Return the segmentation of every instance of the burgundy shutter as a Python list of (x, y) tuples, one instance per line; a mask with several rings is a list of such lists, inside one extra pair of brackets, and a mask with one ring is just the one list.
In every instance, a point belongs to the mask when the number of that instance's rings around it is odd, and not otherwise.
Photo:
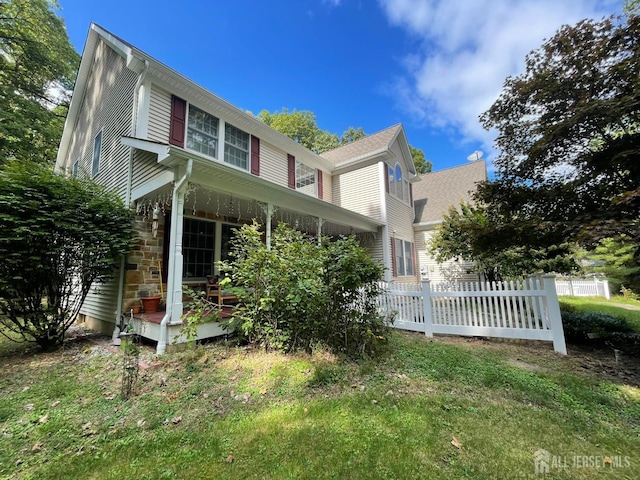
[(388, 164), (384, 163), (384, 171), (385, 187), (386, 193), (389, 193), (389, 168)]
[(295, 158), (292, 154), (288, 154), (288, 187), (294, 189), (296, 188), (296, 171)]
[(251, 136), (251, 174), (258, 176), (260, 175), (260, 138), (253, 136)]
[(395, 277), (397, 276), (396, 259), (396, 254), (395, 237), (390, 237), (391, 239), (391, 246), (392, 266), (392, 276)]
[(322, 172), (319, 168), (317, 171), (318, 197), (319, 199), (323, 199), (323, 176)]
[(180, 147), (184, 147), (185, 130), (186, 122), (186, 101), (176, 96), (172, 96), (169, 143)]

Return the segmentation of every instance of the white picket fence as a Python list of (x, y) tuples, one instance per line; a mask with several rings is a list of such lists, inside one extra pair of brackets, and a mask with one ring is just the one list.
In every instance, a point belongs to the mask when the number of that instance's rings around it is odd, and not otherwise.
[(423, 332), (430, 337), (434, 334), (448, 334), (552, 341), (556, 352), (567, 354), (555, 283), (554, 275), (545, 275), (521, 281), (499, 282), (464, 282), (453, 284), (430, 284), (429, 279), (417, 284), (387, 283), (383, 285), (385, 292), (380, 298), (380, 307), (387, 313), (395, 314), (394, 328)]
[(610, 299), (609, 285), (607, 280), (598, 280), (597, 278), (589, 279), (576, 279), (571, 278), (567, 279), (555, 279), (557, 295), (572, 296), (601, 296)]

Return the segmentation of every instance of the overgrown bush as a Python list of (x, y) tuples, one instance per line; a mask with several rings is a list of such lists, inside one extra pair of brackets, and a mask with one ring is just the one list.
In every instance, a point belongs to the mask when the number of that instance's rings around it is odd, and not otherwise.
[(610, 338), (615, 334), (625, 334), (633, 332), (633, 328), (627, 320), (609, 314), (593, 312), (584, 312), (563, 308), (561, 313), (565, 335), (568, 340), (576, 342), (587, 342), (591, 340), (598, 339), (604, 340)]
[(57, 175), (48, 168), (27, 162), (13, 161), (0, 168), (0, 325), (12, 332), (47, 349), (61, 345), (66, 331), (75, 320), (80, 307), (93, 283), (107, 280), (114, 273), (117, 260), (129, 251), (132, 233), (131, 214), (117, 195), (88, 180), (74, 180)]
[(300, 349), (311, 351), (314, 345), (323, 344), (333, 353), (353, 358), (378, 355), (387, 343), (389, 331), (386, 319), (380, 316), (377, 307), (377, 298), (381, 288), (378, 283), (384, 271), (358, 244), (354, 237), (345, 237), (333, 242), (325, 238), (318, 242), (317, 238), (309, 239), (303, 233), (280, 224), (273, 233), (270, 250), (263, 242), (259, 224), (255, 223), (239, 229), (232, 243), (231, 262), (222, 265), (222, 270), (227, 273), (240, 301), (231, 325), (252, 343), (271, 349), (287, 352)]

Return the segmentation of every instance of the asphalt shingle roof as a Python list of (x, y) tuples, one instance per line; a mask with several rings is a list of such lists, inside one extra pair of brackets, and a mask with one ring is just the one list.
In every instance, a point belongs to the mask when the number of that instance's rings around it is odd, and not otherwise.
[(364, 158), (381, 151), (387, 150), (397, 136), (401, 128), (401, 124), (397, 124), (379, 132), (369, 135), (359, 140), (323, 153), (319, 155), (331, 161), (336, 165), (349, 160), (355, 160), (360, 158)]
[(462, 200), (467, 202), (471, 201), (471, 192), (475, 190), (477, 183), (487, 179), (486, 166), (485, 161), (477, 161), (472, 163), (435, 172), (424, 174), (419, 181), (413, 184), (413, 194), (415, 210), (415, 223), (423, 223), (441, 220), (451, 205), (458, 207)]

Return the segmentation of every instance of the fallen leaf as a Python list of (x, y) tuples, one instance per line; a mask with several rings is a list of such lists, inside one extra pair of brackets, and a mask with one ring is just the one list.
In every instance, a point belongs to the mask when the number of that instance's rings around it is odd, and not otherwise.
[(112, 400), (116, 398), (116, 394), (109, 392), (104, 393), (106, 401), (107, 400)]
[(308, 414), (309, 411), (308, 408), (305, 407), (304, 409), (304, 413), (307, 414)]
[(49, 416), (48, 414), (41, 417), (40, 416), (39, 423), (42, 424), (48, 422)]
[(608, 456), (607, 455), (604, 459), (604, 463), (608, 464), (612, 464), (612, 461), (610, 457)]
[(53, 408), (57, 407), (60, 403), (59, 399), (58, 401), (56, 401), (51, 404), (51, 408)]
[(88, 422), (82, 426), (82, 430), (86, 430), (90, 428), (91, 428), (92, 424), (91, 422)]
[(231, 455), (228, 455), (225, 460), (226, 463), (232, 463), (234, 459), (235, 458)]
[(452, 439), (451, 444), (455, 447), (459, 449), (463, 448), (462, 447), (461, 443), (459, 442), (455, 436), (452, 436)]
[(30, 388), (30, 386), (25, 386), (24, 388), (23, 386), (22, 392), (25, 392), (29, 390)]
[(138, 419), (137, 426), (140, 427), (141, 427), (145, 425), (146, 421), (144, 419), (140, 419), (139, 421)]
[(34, 452), (40, 451), (43, 444), (41, 441), (37, 441), (32, 447), (31, 451)]
[(171, 420), (172, 423), (177, 424), (181, 422), (182, 420), (182, 416), (175, 416), (177, 417), (173, 417)]
[(393, 391), (391, 390), (390, 390), (386, 392), (385, 396), (391, 396), (393, 395)]
[(28, 404), (27, 403), (24, 407), (24, 410), (30, 411), (34, 409), (34, 404), (32, 403)]

